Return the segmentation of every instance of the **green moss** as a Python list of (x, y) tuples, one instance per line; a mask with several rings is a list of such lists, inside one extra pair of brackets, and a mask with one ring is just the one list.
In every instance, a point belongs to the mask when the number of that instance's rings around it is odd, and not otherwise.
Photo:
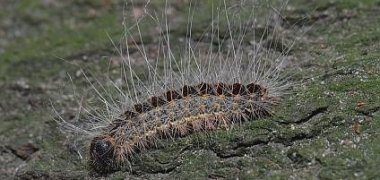
[[(300, 80), (308, 76), (319, 76), (294, 89), (294, 93), (289, 95), (275, 111), (274, 116), (250, 121), (229, 130), (220, 130), (208, 133), (196, 133), (187, 137), (165, 141), (157, 148), (145, 152), (133, 162), (133, 174), (127, 171), (110, 174), (107, 178), (123, 179), (127, 176), (134, 176), (156, 178), (163, 174), (176, 178), (186, 179), (223, 178), (239, 177), (243, 179), (286, 179), (290, 177), (305, 179), (310, 177), (332, 179), (369, 179), (379, 177), (378, 166), (380, 162), (380, 141), (378, 137), (380, 126), (379, 96), (380, 92), (379, 40), (380, 32), (378, 27), (379, 17), (375, 15), (379, 7), (379, 1), (334, 0), (312, 1), (297, 0), (290, 3), (295, 10), (285, 13), (284, 17), (296, 22), (306, 14), (310, 14), (308, 21), (318, 23), (304, 36), (310, 43), (291, 52), (296, 57), (308, 50), (319, 56), (309, 64), (314, 71), (307, 69), (294, 78)], [(22, 1), (14, 9), (26, 23), (37, 26), (28, 26), (29, 34), (15, 39), (5, 47), (4, 53), (0, 54), (0, 80), (6, 80), (6, 85), (13, 84), (15, 79), (26, 77), (34, 84), (41, 83), (54, 77), (63, 69), (67, 70), (66, 62), (57, 59), (62, 58), (71, 62), (71, 56), (94, 54), (101, 55), (112, 47), (111, 40), (120, 40), (123, 31), (116, 11), (99, 10), (99, 16), (90, 18), (83, 14), (75, 14), (73, 9), (101, 8), (101, 1), (90, 1), (83, 0), (74, 3), (69, 11), (55, 13), (56, 9), (50, 9), (41, 5), (39, 1)], [(0, 134), (10, 135), (8, 143), (15, 140), (15, 145), (27, 143), (30, 139), (36, 140), (39, 147), (38, 158), (33, 158), (24, 169), (26, 173), (46, 174), (50, 177), (83, 178), (93, 178), (99, 176), (90, 174), (85, 160), (79, 160), (75, 152), (70, 152), (64, 145), (68, 144), (55, 127), (47, 122), (52, 122), (47, 106), (39, 106), (40, 110), (24, 108), (29, 96), (17, 96), (19, 92), (8, 92), (0, 95), (3, 100), (2, 108), (12, 107), (21, 110), (16, 114), (3, 116), (1, 120)], [(207, 5), (193, 4), (203, 9), (195, 12), (193, 26), (199, 28), (194, 31), (200, 35), (208, 29), (210, 16), (199, 12), (211, 13), (212, 1), (206, 1)], [(171, 37), (186, 37), (187, 22), (181, 22), (172, 26)], [(155, 23), (148, 19), (140, 22), (140, 29), (150, 30)], [(101, 62), (89, 63), (95, 69), (107, 68), (107, 63), (102, 63), (103, 59), (96, 57)], [(143, 34), (144, 43), (156, 43), (157, 39), (148, 34)], [(319, 48), (318, 40), (312, 38), (322, 38), (327, 45), (326, 49)], [(182, 16), (188, 14), (187, 6), (178, 6)], [(222, 29), (226, 29), (226, 19), (220, 18)], [(33, 97), (48, 96), (47, 93), (33, 93)], [(126, 34), (131, 35), (136, 34), (136, 29), (130, 29)], [(359, 121), (360, 130), (356, 132), (353, 126)], [(313, 19), (327, 13), (327, 18)], [(358, 102), (365, 102), (365, 107), (358, 107)], [(38, 26), (40, 22), (48, 23), (48, 26)], [(157, 9), (164, 4), (157, 1)], [(243, 19), (249, 15), (242, 11)], [(2, 89), (13, 89), (6, 86)], [(0, 13), (2, 17), (8, 13)]]
[(352, 78), (349, 80), (342, 80), (342, 82), (333, 83), (332, 82), (328, 89), (337, 92), (348, 92), (352, 91), (363, 92), (367, 92), (374, 93), (379, 92), (380, 86), (380, 80), (377, 78), (371, 78), (363, 80), (364, 79), (352, 79)]
[[(58, 70), (62, 63), (56, 63), (55, 58), (63, 58), (88, 51), (100, 50), (110, 46), (110, 41), (107, 37), (107, 33), (112, 37), (116, 39), (120, 38), (121, 27), (117, 25), (116, 16), (111, 14), (99, 18), (82, 28), (73, 30), (67, 28), (59, 29), (51, 29), (43, 34), (42, 36), (34, 36), (23, 39), (16, 40), (1, 57), (3, 61), (2, 72), (3, 72), (0, 77), (19, 77), (31, 72), (27, 69), (36, 69), (40, 76), (48, 76), (58, 72)], [(36, 68), (37, 65), (41, 68)]]

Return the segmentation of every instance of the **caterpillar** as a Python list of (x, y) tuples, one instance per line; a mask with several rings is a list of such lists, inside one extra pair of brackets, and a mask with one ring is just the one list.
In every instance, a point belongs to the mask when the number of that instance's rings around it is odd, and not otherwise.
[(235, 83), (232, 85), (226, 85), (222, 83), (214, 85), (204, 83), (194, 86), (184, 86), (181, 90), (168, 91), (164, 95), (159, 97), (155, 96), (151, 98), (145, 103), (133, 105), (134, 110), (130, 111), (125, 111), (124, 117), (113, 120), (111, 124), (105, 128), (103, 133), (92, 140), (90, 150), (91, 160), (95, 167), (101, 170), (124, 163), (137, 152), (155, 144), (158, 139), (173, 137), (182, 137), (194, 132), (203, 131), (209, 131), (217, 129), (228, 129), (233, 124), (263, 116), (268, 114), (271, 106), (276, 105), (279, 97), (269, 96), (267, 89), (257, 84), (251, 83), (246, 85)]
[[(106, 117), (98, 117), (86, 126), (78, 126), (61, 119), (60, 125), (72, 132), (78, 132), (89, 139), (88, 144), (89, 163), (97, 172), (107, 172), (118, 169), (127, 164), (138, 154), (155, 147), (163, 139), (176, 139), (200, 132), (231, 129), (235, 125), (273, 114), (273, 108), (279, 104), (284, 95), (292, 85), (280, 69), (282, 58), (290, 49), (280, 53), (274, 52), (264, 44), (264, 36), (267, 37), (269, 32), (264, 32), (258, 42), (247, 51), (242, 44), (245, 35), (253, 25), (239, 26), (239, 32), (236, 37), (231, 27), (233, 23), (228, 20), (232, 17), (237, 18), (239, 16), (230, 16), (225, 2), (222, 2), (222, 9), (227, 12), (223, 17), (227, 22), (228, 31), (224, 32), (219, 31), (220, 24), (212, 25), (211, 33), (218, 34), (218, 37), (211, 37), (218, 43), (210, 45), (206, 53), (201, 50), (196, 54), (196, 49), (189, 41), (185, 43), (186, 50), (179, 58), (174, 55), (170, 46), (169, 36), (165, 34), (162, 50), (164, 55), (162, 69), (158, 60), (154, 63), (149, 62), (144, 45), (136, 47), (145, 60), (146, 64), (148, 80), (144, 81), (138, 76), (132, 65), (133, 58), (129, 54), (129, 43), (126, 43), (126, 55), (122, 55), (122, 74), (125, 78), (125, 89), (115, 85), (120, 97), (120, 104), (108, 101), (94, 86), (94, 88), (100, 99), (108, 108), (113, 108)], [(220, 50), (222, 46), (227, 44), (227, 51)], [(166, 23), (164, 23), (167, 32), (169, 31)], [(188, 33), (191, 38), (191, 27)], [(159, 72), (161, 67), (163, 73)]]

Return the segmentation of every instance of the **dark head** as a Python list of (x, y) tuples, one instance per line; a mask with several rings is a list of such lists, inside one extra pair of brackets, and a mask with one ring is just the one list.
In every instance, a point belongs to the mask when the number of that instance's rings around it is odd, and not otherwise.
[(106, 136), (101, 136), (99, 137), (95, 137), (92, 141), (90, 147), (90, 151), (91, 165), (98, 171), (102, 172), (109, 171), (111, 167), (112, 170), (114, 155), (114, 140), (112, 137)]

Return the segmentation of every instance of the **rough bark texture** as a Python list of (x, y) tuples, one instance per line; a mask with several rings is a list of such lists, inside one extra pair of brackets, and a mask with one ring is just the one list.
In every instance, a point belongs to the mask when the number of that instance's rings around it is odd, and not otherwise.
[[(9, 0), (0, 4), (0, 79), (0, 179), (16, 178), (21, 179), (51, 179), (59, 178), (80, 179), (105, 178), (114, 179), (127, 177), (132, 179), (149, 178), (217, 179), (239, 177), (243, 179), (257, 178), (262, 179), (310, 179), (314, 178), (327, 179), (371, 179), (380, 177), (378, 169), (380, 165), (380, 25), (380, 1), (335, 0), (331, 1), (316, 1), (300, 0), (290, 1), (283, 17), (286, 24), (301, 28), (311, 28), (302, 38), (301, 43), (295, 46), (291, 51), (296, 73), (294, 80), (306, 79), (284, 101), (277, 109), (274, 116), (250, 122), (226, 131), (217, 131), (209, 134), (199, 133), (173, 141), (163, 141), (157, 148), (142, 154), (132, 162), (132, 172), (123, 171), (102, 175), (91, 172), (84, 160), (81, 161), (75, 151), (75, 144), (66, 141), (64, 136), (58, 130), (52, 116), (50, 100), (63, 102), (64, 118), (73, 118), (76, 114), (73, 97), (64, 95), (62, 84), (70, 84), (66, 72), (71, 73), (77, 88), (89, 88), (84, 78), (79, 76), (78, 66), (87, 67), (91, 72), (111, 67), (105, 59), (118, 57), (106, 34), (116, 41), (120, 39), (122, 29), (120, 22), (121, 2), (102, 0), (97, 1), (87, 0), (71, 2), (53, 0), (16, 2)], [(154, 35), (147, 34), (145, 38), (148, 51), (155, 52)], [(180, 38), (185, 36), (186, 30), (178, 26), (171, 29), (173, 36)], [(178, 18), (183, 12), (178, 10), (171, 13), (178, 13)]]

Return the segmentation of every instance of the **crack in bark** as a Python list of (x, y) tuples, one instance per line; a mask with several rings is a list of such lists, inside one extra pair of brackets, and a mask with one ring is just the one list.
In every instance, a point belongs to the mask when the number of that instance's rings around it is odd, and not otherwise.
[(238, 142), (232, 148), (222, 149), (224, 150), (212, 148), (211, 150), (216, 154), (219, 158), (226, 159), (234, 157), (240, 157), (244, 156), (246, 150), (251, 147), (259, 145), (265, 145), (269, 143), (272, 136), (270, 133), (268, 136), (264, 137), (258, 137), (251, 140), (246, 141), (242, 141)]
[(380, 111), (380, 106), (375, 106), (375, 107), (365, 110), (354, 110), (357, 112), (361, 114), (369, 117), (373, 117), (373, 116), (372, 114), (378, 111)]
[(308, 114), (306, 117), (299, 119), (301, 120), (289, 122), (283, 121), (285, 122), (277, 122), (280, 124), (300, 124), (304, 123), (308, 121), (314, 117), (322, 113), (324, 113), (328, 110), (328, 106), (321, 106), (323, 107), (318, 107), (318, 108), (309, 113)]

